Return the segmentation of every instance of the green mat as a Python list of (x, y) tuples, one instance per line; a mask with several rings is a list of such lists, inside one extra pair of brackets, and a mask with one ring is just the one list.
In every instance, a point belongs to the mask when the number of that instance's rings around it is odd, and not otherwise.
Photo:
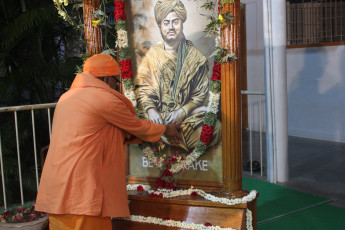
[(257, 203), (257, 216), (258, 224), (263, 221), (266, 221), (272, 218), (278, 217), (285, 214), (309, 207), (310, 206), (322, 203), (327, 201), (328, 199), (313, 195), (297, 191), (263, 181), (251, 178), (247, 178), (243, 177), (243, 189), (248, 190), (255, 190), (259, 192), (259, 197)]
[[(262, 224), (258, 225), (258, 230), (292, 230), (290, 229), (297, 230), (345, 230), (345, 209), (340, 208), (329, 205), (322, 205), (316, 207), (299, 212)], [(259, 214), (265, 210), (258, 209)]]

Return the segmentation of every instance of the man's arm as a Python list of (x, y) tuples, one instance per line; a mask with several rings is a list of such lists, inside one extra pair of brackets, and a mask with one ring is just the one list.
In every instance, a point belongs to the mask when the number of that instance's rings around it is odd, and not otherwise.
[(166, 126), (159, 124), (154, 123), (147, 120), (142, 120), (136, 117), (136, 115), (132, 114), (126, 104), (116, 97), (113, 97), (107, 106), (106, 111), (102, 113), (103, 118), (108, 122), (130, 134), (134, 136), (139, 139), (137, 140), (129, 138), (129, 141), (133, 141), (136, 142), (140, 140), (150, 142), (157, 142), (164, 133), (167, 138), (175, 142), (178, 140), (178, 132), (179, 126), (175, 125), (168, 125)]

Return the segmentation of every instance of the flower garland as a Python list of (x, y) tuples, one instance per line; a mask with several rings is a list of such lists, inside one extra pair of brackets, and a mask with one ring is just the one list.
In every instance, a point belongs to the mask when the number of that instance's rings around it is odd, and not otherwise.
[(253, 190), (247, 195), (241, 198), (230, 199), (226, 198), (220, 198), (208, 193), (204, 192), (203, 190), (197, 189), (192, 188), (184, 190), (180, 190), (162, 189), (152, 190), (150, 186), (148, 185), (133, 184), (129, 184), (128, 186), (127, 184), (127, 191), (144, 191), (148, 193), (151, 197), (162, 198), (170, 198), (187, 195), (195, 194), (200, 196), (207, 200), (214, 202), (220, 203), (231, 206), (234, 205), (243, 203), (247, 203), (252, 201), (256, 198), (257, 194), (257, 191)]
[(121, 0), (114, 0), (115, 9), (114, 10), (114, 14), (116, 22), (115, 27), (117, 34), (117, 41), (116, 45), (119, 49), (120, 65), (122, 76), (124, 88), (124, 93), (127, 98), (132, 102), (133, 106), (137, 112), (137, 116), (138, 114), (136, 97), (134, 92), (133, 73), (131, 69), (131, 58), (128, 45), (128, 36), (126, 19), (125, 6), (125, 2)]
[(120, 219), (137, 222), (153, 224), (164, 226), (181, 228), (183, 229), (204, 230), (236, 230), (232, 228), (222, 228), (219, 226), (213, 226), (209, 223), (201, 224), (188, 223), (184, 221), (179, 221), (167, 219), (163, 219), (155, 217), (146, 217), (138, 215), (130, 215), (130, 217), (122, 218), (118, 218)]
[[(195, 162), (200, 156), (204, 154), (212, 139), (215, 125), (217, 121), (217, 115), (219, 111), (219, 105), (221, 89), (221, 63), (233, 60), (234, 56), (227, 53), (227, 50), (220, 47), (220, 28), (222, 24), (227, 23), (232, 19), (230, 13), (223, 14), (219, 14), (223, 1), (218, 0), (218, 9), (219, 18), (212, 18), (212, 22), (208, 28), (211, 34), (216, 35), (216, 45), (215, 60), (210, 84), (209, 101), (203, 123), (199, 141), (193, 151), (185, 157), (180, 156), (176, 158), (172, 156), (163, 158), (161, 157), (157, 158), (156, 154), (152, 147), (147, 145), (143, 145), (143, 152), (148, 159), (161, 169), (161, 174), (160, 178), (166, 178), (157, 182), (157, 187), (165, 187), (172, 188), (176, 182), (170, 173), (175, 174), (184, 170)], [(117, 34), (116, 48), (118, 48), (125, 96), (131, 101), (138, 115), (137, 103), (136, 96), (134, 92), (133, 73), (131, 69), (131, 58), (128, 43), (128, 36), (126, 20), (127, 20), (125, 8), (125, 0), (114, 0), (115, 9), (114, 14), (116, 22), (115, 27)], [(64, 6), (70, 5), (68, 0), (53, 0), (59, 14), (68, 22), (76, 27), (81, 28), (68, 14)], [(91, 20), (95, 28), (106, 24), (105, 20), (106, 16), (104, 12), (99, 10), (94, 12), (94, 16), (95, 20)]]
[(252, 211), (248, 209), (246, 211), (246, 222), (247, 230), (253, 230), (252, 219), (253, 221), (252, 215)]
[[(217, 197), (202, 190), (192, 188), (184, 190), (180, 190), (162, 189), (152, 190), (151, 186), (147, 185), (135, 184), (127, 184), (127, 191), (132, 191), (147, 192), (151, 197), (158, 198), (170, 198), (189, 195), (193, 197), (198, 196), (198, 195), (209, 201), (220, 203), (230, 206), (243, 203), (248, 203), (256, 199), (257, 195), (257, 191), (254, 190), (245, 196), (241, 198), (236, 198), (232, 199)], [(230, 228), (223, 228), (216, 226), (206, 225), (207, 223), (203, 225), (171, 220), (167, 218), (162, 219), (154, 217), (148, 217), (131, 215), (129, 218), (121, 218), (121, 219), (138, 222), (142, 222), (161, 225), (166, 226), (183, 228), (188, 229), (232, 229)], [(252, 213), (248, 208), (246, 211), (246, 225), (248, 230), (253, 230), (252, 221)]]
[[(146, 145), (142, 150), (145, 156), (157, 167), (161, 169), (165, 174), (168, 169), (171, 173), (175, 174), (190, 166), (196, 160), (205, 153), (207, 147), (211, 142), (215, 125), (217, 120), (217, 114), (219, 111), (219, 106), (221, 87), (220, 88), (221, 80), (221, 76), (220, 72), (221, 68), (221, 64), (215, 60), (213, 70), (212, 77), (211, 77), (209, 102), (207, 108), (200, 136), (200, 140), (192, 152), (186, 158), (179, 161), (169, 162), (167, 168), (163, 168), (165, 162), (161, 159), (156, 157), (155, 152), (153, 151), (151, 146)], [(114, 12), (116, 21), (116, 27), (118, 39), (117, 44), (119, 48), (120, 63), (124, 85), (124, 94), (132, 103), (138, 114), (136, 97), (134, 91), (133, 78), (131, 68), (131, 62), (129, 54), (125, 9), (124, 0), (114, 0), (115, 8)]]

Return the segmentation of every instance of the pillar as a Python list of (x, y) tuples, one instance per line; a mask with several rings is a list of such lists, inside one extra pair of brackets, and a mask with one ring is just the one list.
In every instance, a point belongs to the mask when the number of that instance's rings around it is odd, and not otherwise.
[(266, 104), (266, 119), (267, 163), (267, 177), (270, 182), (286, 182), (288, 179), (288, 142), (287, 119), (287, 74), (286, 51), (286, 0), (264, 0), (263, 4), (264, 26), (265, 65)]

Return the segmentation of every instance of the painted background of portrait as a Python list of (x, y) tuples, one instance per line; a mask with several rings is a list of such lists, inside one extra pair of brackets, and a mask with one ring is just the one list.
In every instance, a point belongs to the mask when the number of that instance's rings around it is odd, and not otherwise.
[[(130, 12), (131, 18), (128, 18), (129, 28), (129, 42), (131, 49), (133, 70), (135, 77), (137, 67), (139, 66), (145, 54), (151, 46), (158, 44), (162, 39), (159, 29), (154, 17), (154, 7), (157, 0), (132, 0), (127, 8)], [(213, 37), (209, 37), (203, 32), (208, 22), (207, 18), (200, 14), (209, 14), (213, 12), (206, 10), (200, 8), (204, 1), (182, 0), (187, 10), (187, 19), (183, 25), (183, 31), (187, 40), (192, 41), (193, 45), (197, 48), (208, 58), (209, 68), (209, 72), (208, 77), (210, 78), (212, 74), (213, 62), (213, 58), (210, 57), (214, 50), (215, 44)], [(178, 174), (177, 179), (208, 181), (218, 182), (222, 180), (222, 148), (220, 143), (208, 149), (205, 154), (198, 159), (192, 166), (183, 173)], [(129, 175), (140, 177), (155, 177), (159, 176), (159, 169), (149, 163), (137, 145), (131, 145), (129, 148)]]

